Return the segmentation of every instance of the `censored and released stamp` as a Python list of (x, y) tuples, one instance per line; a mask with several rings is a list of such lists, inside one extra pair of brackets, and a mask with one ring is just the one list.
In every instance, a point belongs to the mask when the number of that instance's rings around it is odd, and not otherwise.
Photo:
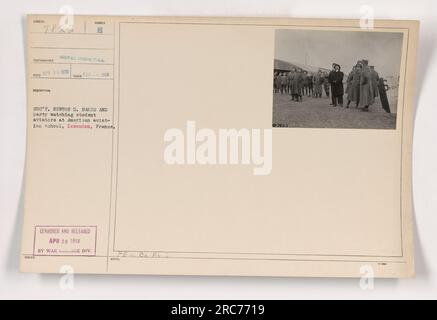
[(97, 226), (35, 226), (34, 243), (34, 247), (33, 254), (36, 256), (96, 256)]

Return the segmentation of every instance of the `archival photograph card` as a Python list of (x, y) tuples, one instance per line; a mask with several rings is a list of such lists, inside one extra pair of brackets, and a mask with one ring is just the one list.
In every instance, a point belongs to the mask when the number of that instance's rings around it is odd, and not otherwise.
[(21, 267), (22, 272), (59, 273), (67, 268), (76, 273), (174, 275), (344, 277), (414, 277), (411, 168), (415, 76), (419, 21), (376, 20), (370, 27), (357, 20), (323, 19), (89, 16), (27, 15), (27, 88), (28, 114), (24, 222), (22, 234)]

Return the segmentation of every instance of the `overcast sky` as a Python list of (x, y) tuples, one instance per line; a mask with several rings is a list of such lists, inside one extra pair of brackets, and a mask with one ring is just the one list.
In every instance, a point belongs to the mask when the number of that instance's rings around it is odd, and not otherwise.
[(369, 65), (374, 65), (376, 70), (382, 76), (398, 76), (400, 71), (400, 64), (402, 45), (402, 33), (382, 32), (346, 31), (293, 30), (277, 30), (275, 36), (275, 58), (290, 62), (294, 62), (331, 69), (332, 62), (340, 64), (343, 72), (348, 73), (358, 60), (366, 59), (369, 60)]

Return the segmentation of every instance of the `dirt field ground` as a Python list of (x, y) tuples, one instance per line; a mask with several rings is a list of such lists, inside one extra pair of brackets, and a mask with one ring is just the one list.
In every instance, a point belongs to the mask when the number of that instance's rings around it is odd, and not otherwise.
[(321, 98), (303, 97), (303, 102), (296, 102), (292, 101), (291, 96), (287, 94), (274, 93), (273, 102), (273, 126), (294, 127), (317, 128), (350, 128), (373, 129), (395, 129), (396, 125), (396, 100), (389, 97), (390, 101), (390, 107), (393, 113), (386, 113), (382, 108), (378, 97), (375, 104), (369, 108), (369, 112), (364, 112), (354, 106), (352, 102), (350, 108), (334, 107), (330, 105), (331, 99), (324, 96)]

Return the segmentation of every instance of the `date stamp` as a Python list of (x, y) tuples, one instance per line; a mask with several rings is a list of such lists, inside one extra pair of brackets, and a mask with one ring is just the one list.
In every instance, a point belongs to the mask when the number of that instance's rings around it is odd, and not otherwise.
[(97, 226), (35, 226), (34, 243), (33, 253), (35, 256), (96, 256)]

